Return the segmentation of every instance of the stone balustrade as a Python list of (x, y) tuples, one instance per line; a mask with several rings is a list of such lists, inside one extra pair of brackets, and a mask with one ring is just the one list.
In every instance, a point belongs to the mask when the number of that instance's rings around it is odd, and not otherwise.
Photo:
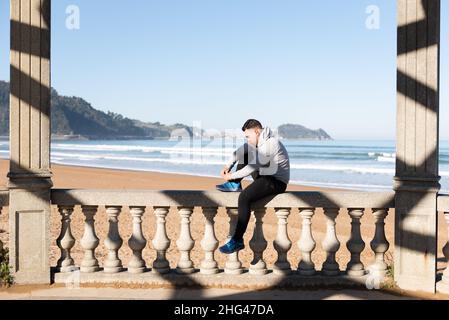
[[(361, 261), (360, 256), (365, 247), (360, 230), (360, 220), (367, 209), (372, 210), (375, 220), (375, 235), (370, 245), (375, 257), (371, 268), (380, 274), (385, 275), (387, 268), (384, 257), (389, 245), (385, 235), (384, 222), (390, 208), (394, 208), (394, 192), (291, 192), (264, 199), (254, 204), (252, 209), (255, 220), (255, 227), (249, 245), (254, 257), (247, 272), (242, 266), (238, 253), (229, 255), (223, 269), (219, 268), (215, 255), (219, 243), (215, 231), (214, 220), (219, 208), (225, 208), (230, 221), (229, 236), (233, 233), (237, 221), (238, 193), (224, 193), (213, 191), (156, 191), (134, 190), (73, 190), (53, 189), (51, 197), (52, 205), (56, 205), (61, 215), (61, 231), (56, 243), (62, 252), (56, 266), (55, 281), (66, 281), (66, 276), (76, 269), (90, 281), (114, 281), (124, 277), (135, 280), (148, 274), (160, 277), (169, 275), (188, 278), (196, 274), (213, 279), (220, 279), (224, 276), (238, 283), (240, 277), (251, 276), (253, 282), (265, 283), (259, 279), (269, 277), (300, 278), (300, 279), (317, 277), (334, 278), (344, 277), (365, 279), (369, 269)], [(351, 256), (347, 267), (337, 264), (336, 255), (342, 246), (336, 231), (336, 219), (342, 208), (347, 209), (351, 220), (351, 234), (346, 246)], [(272, 245), (278, 254), (272, 270), (268, 270), (264, 257), (268, 244), (263, 232), (263, 218), (268, 208), (273, 208), (277, 219), (277, 234)], [(323, 208), (327, 223), (325, 237), (321, 245), (327, 257), (319, 272), (312, 259), (312, 255), (318, 244), (314, 238), (312, 220), (318, 208)], [(191, 219), (195, 207), (200, 207), (204, 216), (204, 234), (200, 243), (204, 258), (199, 265), (194, 265), (190, 255), (195, 243), (191, 233)], [(84, 234), (79, 240), (85, 256), (77, 267), (71, 256), (71, 251), (76, 242), (71, 232), (71, 217), (76, 206), (80, 206), (84, 219)], [(151, 240), (143, 238), (142, 217), (152, 207), (156, 219), (155, 234), (151, 241), (155, 256), (154, 262), (144, 261), (141, 254)], [(299, 243), (293, 244), (288, 235), (288, 220), (294, 208), (298, 208), (302, 226)], [(180, 218), (179, 233), (178, 239), (168, 239), (166, 217), (171, 207), (176, 208)], [(123, 239), (119, 233), (118, 220), (124, 207), (128, 207), (132, 218), (132, 236), (128, 239)], [(97, 210), (100, 206), (106, 209), (108, 232), (105, 239), (99, 239), (95, 231), (94, 223)], [(176, 245), (179, 255), (176, 268), (172, 271), (166, 253), (172, 243)], [(301, 253), (301, 260), (297, 266), (292, 266), (286, 256), (295, 244)], [(118, 254), (119, 250), (126, 243), (132, 251), (132, 257), (128, 265), (124, 266)], [(107, 254), (103, 261), (98, 261), (95, 252), (101, 241), (107, 249)]]

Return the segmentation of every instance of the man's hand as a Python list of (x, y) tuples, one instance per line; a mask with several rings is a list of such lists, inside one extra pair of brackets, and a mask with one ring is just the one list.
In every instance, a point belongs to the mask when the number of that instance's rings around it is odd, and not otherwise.
[(228, 181), (233, 180), (232, 176), (230, 172), (227, 172), (227, 173), (223, 175), (223, 179), (226, 181)]
[(226, 165), (222, 170), (220, 174), (222, 178), (226, 181), (228, 181), (232, 180), (231, 174), (230, 171), (230, 167), (229, 169)]
[(230, 169), (226, 166), (224, 166), (220, 174), (222, 178), (223, 177), (224, 179), (224, 177), (228, 172), (229, 174)]

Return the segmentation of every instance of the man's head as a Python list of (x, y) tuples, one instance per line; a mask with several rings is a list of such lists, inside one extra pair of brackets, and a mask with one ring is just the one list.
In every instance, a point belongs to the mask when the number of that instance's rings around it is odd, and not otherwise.
[(243, 133), (244, 132), (245, 136), (248, 141), (248, 143), (254, 146), (257, 146), (261, 133), (263, 130), (262, 124), (257, 120), (253, 119), (249, 119), (251, 120), (246, 121), (242, 128)]

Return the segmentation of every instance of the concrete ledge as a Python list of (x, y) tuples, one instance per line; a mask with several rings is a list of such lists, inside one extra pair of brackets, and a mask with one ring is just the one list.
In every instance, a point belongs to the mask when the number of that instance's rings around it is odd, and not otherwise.
[(200, 289), (176, 288), (157, 288), (153, 289), (143, 288), (132, 288), (94, 287), (86, 286), (78, 288), (70, 288), (59, 285), (51, 285), (53, 286), (35, 287), (28, 289), (25, 287), (15, 287), (4, 290), (0, 290), (0, 300), (107, 300), (190, 300), (208, 301), (231, 300), (236, 300), (237, 305), (239, 300), (257, 300), (250, 304), (256, 304), (261, 301), (286, 300), (381, 300), (416, 299), (415, 297), (406, 295), (401, 296), (396, 293), (389, 292), (384, 290), (368, 290), (360, 288), (347, 289), (343, 290), (336, 289), (286, 290), (280, 289), (276, 290), (245, 290), (216, 288)]
[(94, 273), (82, 273), (78, 272), (66, 273), (54, 273), (54, 284), (64, 284), (69, 287), (75, 287), (79, 285), (105, 285), (157, 288), (169, 288), (174, 287), (181, 288), (193, 288), (197, 287), (208, 288), (247, 289), (292, 288), (311, 288), (315, 287), (324, 288), (331, 288), (336, 287), (340, 288), (352, 287), (367, 288), (368, 275), (360, 277), (351, 277), (342, 272), (340, 276), (331, 277), (322, 275), (318, 273), (314, 276), (307, 277), (298, 275), (296, 272), (286, 276), (271, 273), (261, 276), (250, 274), (246, 272), (240, 275), (230, 275), (223, 272), (213, 275), (206, 275), (198, 273), (187, 275), (181, 275), (174, 272), (164, 275), (160, 275), (149, 271), (142, 274), (131, 274), (125, 271), (117, 274), (108, 274), (101, 271)]
[[(53, 189), (51, 197), (52, 204), (72, 206), (76, 205), (111, 206), (148, 206), (169, 207), (173, 206), (224, 207), (238, 207), (238, 199), (239, 193), (225, 193), (217, 191), (164, 191), (142, 190), (109, 190)], [(287, 208), (394, 208), (395, 192), (344, 192), (289, 192), (273, 197), (268, 197), (254, 204), (253, 208), (274, 208), (278, 207)]]

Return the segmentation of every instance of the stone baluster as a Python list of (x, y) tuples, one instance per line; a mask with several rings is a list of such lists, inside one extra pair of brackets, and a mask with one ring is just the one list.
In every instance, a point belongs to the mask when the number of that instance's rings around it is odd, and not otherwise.
[(381, 277), (385, 277), (388, 267), (385, 261), (385, 254), (389, 248), (389, 243), (386, 238), (385, 231), (385, 219), (388, 214), (388, 209), (373, 209), (373, 215), (375, 218), (375, 235), (373, 240), (370, 245), (375, 254), (375, 261), (373, 265), (371, 265), (370, 270)]
[(71, 232), (71, 216), (73, 212), (74, 208), (73, 206), (58, 206), (59, 213), (62, 217), (61, 222), (61, 232), (57, 240), (57, 244), (61, 252), (61, 256), (57, 263), (57, 268), (58, 272), (71, 272), (76, 270), (73, 259), (71, 256), (71, 250), (75, 244), (75, 239)]
[(348, 211), (351, 218), (351, 233), (349, 241), (347, 243), (347, 248), (351, 254), (351, 258), (348, 264), (346, 269), (348, 275), (353, 276), (361, 276), (365, 275), (365, 271), (364, 266), (360, 259), (361, 253), (365, 249), (365, 244), (361, 236), (360, 224), (361, 226), (360, 220), (364, 214), (364, 208), (349, 208)]
[(316, 273), (315, 266), (312, 260), (312, 253), (316, 246), (316, 243), (313, 237), (311, 225), (312, 225), (311, 219), (312, 219), (315, 213), (315, 208), (305, 208), (299, 210), (300, 214), (302, 218), (302, 228), (301, 237), (298, 243), (298, 247), (301, 253), (302, 258), (298, 266), (298, 271), (300, 275), (308, 276), (312, 276)]
[(291, 273), (291, 266), (287, 258), (288, 251), (291, 249), (292, 243), (288, 236), (287, 227), (288, 222), (287, 220), (290, 213), (290, 209), (286, 208), (275, 208), (275, 212), (278, 219), (278, 226), (276, 239), (274, 241), (274, 247), (278, 254), (278, 258), (274, 265), (273, 272), (276, 274), (287, 274)]
[(201, 263), (200, 272), (207, 275), (219, 273), (218, 264), (214, 257), (214, 253), (218, 246), (218, 241), (215, 234), (214, 225), (214, 219), (217, 213), (218, 208), (213, 207), (211, 208), (203, 208), (202, 210), (206, 220), (205, 227), (204, 236), (201, 242), (201, 246), (205, 253), (205, 256)]
[(153, 264), (152, 272), (163, 274), (169, 272), (170, 268), (168, 260), (166, 258), (166, 252), (170, 245), (170, 241), (167, 236), (166, 229), (166, 217), (169, 212), (169, 207), (157, 207), (154, 211), (157, 218), (157, 224), (156, 233), (152, 243), (157, 253), (157, 257)]
[(145, 247), (147, 243), (142, 231), (142, 218), (145, 212), (145, 207), (134, 206), (130, 208), (130, 212), (133, 219), (133, 230), (132, 235), (128, 241), (128, 244), (132, 251), (133, 255), (128, 265), (128, 272), (133, 274), (137, 274), (145, 272), (146, 268), (145, 262), (142, 256), (142, 252)]
[(336, 254), (340, 247), (340, 243), (337, 237), (336, 228), (336, 219), (339, 213), (339, 208), (324, 208), (324, 213), (326, 217), (327, 223), (327, 227), (325, 239), (323, 241), (322, 246), (326, 254), (326, 259), (323, 265), (322, 271), (324, 275), (329, 276), (334, 276), (339, 275), (340, 271), (339, 265), (336, 260)]
[(84, 233), (83, 237), (80, 242), (81, 245), (84, 250), (84, 257), (81, 263), (80, 271), (84, 273), (89, 273), (99, 271), (99, 266), (98, 261), (95, 256), (95, 250), (99, 244), (99, 240), (95, 233), (94, 220), (94, 216), (97, 212), (98, 206), (82, 206), (82, 211), (85, 217), (84, 229)]
[(119, 259), (118, 252), (123, 243), (123, 241), (119, 235), (118, 222), (118, 216), (120, 215), (122, 207), (120, 206), (106, 206), (106, 213), (108, 217), (109, 227), (107, 238), (106, 238), (104, 243), (108, 251), (108, 255), (104, 263), (104, 273), (117, 273), (122, 271), (123, 269), (121, 260)]
[(180, 258), (177, 267), (176, 272), (183, 274), (189, 274), (195, 271), (193, 263), (190, 257), (190, 253), (194, 246), (194, 241), (191, 235), (190, 225), (191, 221), (190, 220), (193, 213), (194, 207), (180, 207), (178, 209), (181, 219), (181, 225), (180, 236), (176, 243), (179, 251), (180, 251)]
[(255, 220), (255, 227), (252, 239), (250, 241), (250, 247), (254, 254), (254, 258), (250, 265), (249, 272), (251, 274), (260, 275), (265, 275), (268, 271), (265, 262), (263, 258), (263, 254), (267, 247), (267, 242), (265, 239), (263, 231), (263, 218), (266, 212), (266, 209), (256, 209), (253, 213)]
[[(239, 259), (239, 252), (236, 252), (229, 255), (227, 260), (225, 264), (225, 273), (227, 274), (231, 274), (235, 275), (242, 274), (243, 272), (242, 264)], [(228, 240), (232, 237), (235, 231), (237, 223), (238, 217), (238, 209), (236, 208), (227, 208), (227, 213), (230, 218), (230, 227), (229, 231)]]

